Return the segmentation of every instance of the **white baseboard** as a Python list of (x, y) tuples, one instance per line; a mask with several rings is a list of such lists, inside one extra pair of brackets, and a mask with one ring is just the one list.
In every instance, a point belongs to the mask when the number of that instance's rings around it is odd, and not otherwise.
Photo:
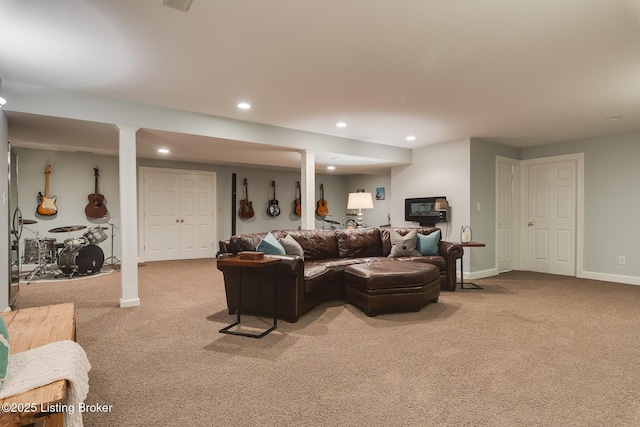
[(135, 298), (135, 299), (126, 300), (120, 299), (120, 306), (121, 308), (139, 306), (140, 304), (140, 300), (139, 298)]
[[(489, 269), (480, 271), (471, 272), (464, 272), (464, 276), (465, 282), (466, 284), (467, 279), (469, 280), (473, 280), (480, 279), (497, 275), (497, 270), (498, 269), (494, 268), (493, 269)], [(457, 270), (456, 273), (457, 277), (460, 278), (460, 270)]]
[(630, 276), (626, 276), (613, 274), (601, 273), (595, 272), (583, 271), (579, 277), (596, 280), (603, 281), (636, 285), (640, 285), (640, 277)]

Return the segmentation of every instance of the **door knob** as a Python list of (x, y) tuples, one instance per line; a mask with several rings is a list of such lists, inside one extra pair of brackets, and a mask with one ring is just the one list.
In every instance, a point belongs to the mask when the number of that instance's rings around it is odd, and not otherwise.
[(534, 225), (534, 222), (530, 221), (529, 223), (528, 221), (528, 226), (530, 227)]
[(181, 219), (180, 222), (183, 223), (184, 221), (184, 219)]

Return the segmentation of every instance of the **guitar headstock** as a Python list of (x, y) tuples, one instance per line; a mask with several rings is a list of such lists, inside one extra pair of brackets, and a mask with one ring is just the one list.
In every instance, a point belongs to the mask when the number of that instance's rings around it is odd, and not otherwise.
[(99, 170), (98, 168), (94, 168), (94, 176), (97, 177), (99, 176)]
[(45, 175), (49, 175), (51, 171), (51, 166), (50, 164), (48, 165), (47, 166), (45, 170)]

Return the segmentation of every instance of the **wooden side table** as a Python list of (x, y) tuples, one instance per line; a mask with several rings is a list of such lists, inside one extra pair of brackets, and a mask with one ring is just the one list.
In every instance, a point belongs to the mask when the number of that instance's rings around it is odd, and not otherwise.
[[(463, 273), (464, 275), (463, 264), (463, 257), (460, 257), (460, 261), (461, 269), (460, 271), (461, 279), (460, 283), (461, 289), (482, 289), (484, 288), (472, 282), (464, 282)], [(480, 242), (470, 242), (466, 243), (458, 242), (453, 242), (454, 244), (459, 245), (463, 247), (470, 247), (468, 248), (477, 247), (485, 247), (486, 245)], [(473, 286), (465, 288), (464, 286), (465, 284)]]
[(261, 338), (277, 328), (278, 306), (278, 285), (277, 274), (275, 274), (274, 293), (274, 308), (273, 323), (271, 327), (264, 331), (258, 334), (229, 330), (241, 323), (242, 299), (242, 291), (243, 273), (246, 268), (260, 268), (273, 267), (280, 263), (282, 259), (268, 257), (266, 256), (262, 259), (257, 260), (247, 259), (241, 259), (236, 256), (233, 257), (221, 258), (217, 260), (219, 265), (233, 266), (240, 267), (238, 290), (238, 306), (236, 312), (236, 321), (220, 330), (220, 333), (256, 338)]

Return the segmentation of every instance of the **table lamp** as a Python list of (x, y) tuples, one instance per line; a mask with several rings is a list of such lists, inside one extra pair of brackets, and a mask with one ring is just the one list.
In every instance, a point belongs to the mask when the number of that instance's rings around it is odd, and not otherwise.
[(371, 209), (374, 207), (373, 202), (372, 193), (358, 192), (356, 193), (349, 193), (348, 200), (347, 209), (358, 209), (358, 212), (356, 220), (356, 228), (362, 228), (363, 224), (363, 218), (362, 209)]

